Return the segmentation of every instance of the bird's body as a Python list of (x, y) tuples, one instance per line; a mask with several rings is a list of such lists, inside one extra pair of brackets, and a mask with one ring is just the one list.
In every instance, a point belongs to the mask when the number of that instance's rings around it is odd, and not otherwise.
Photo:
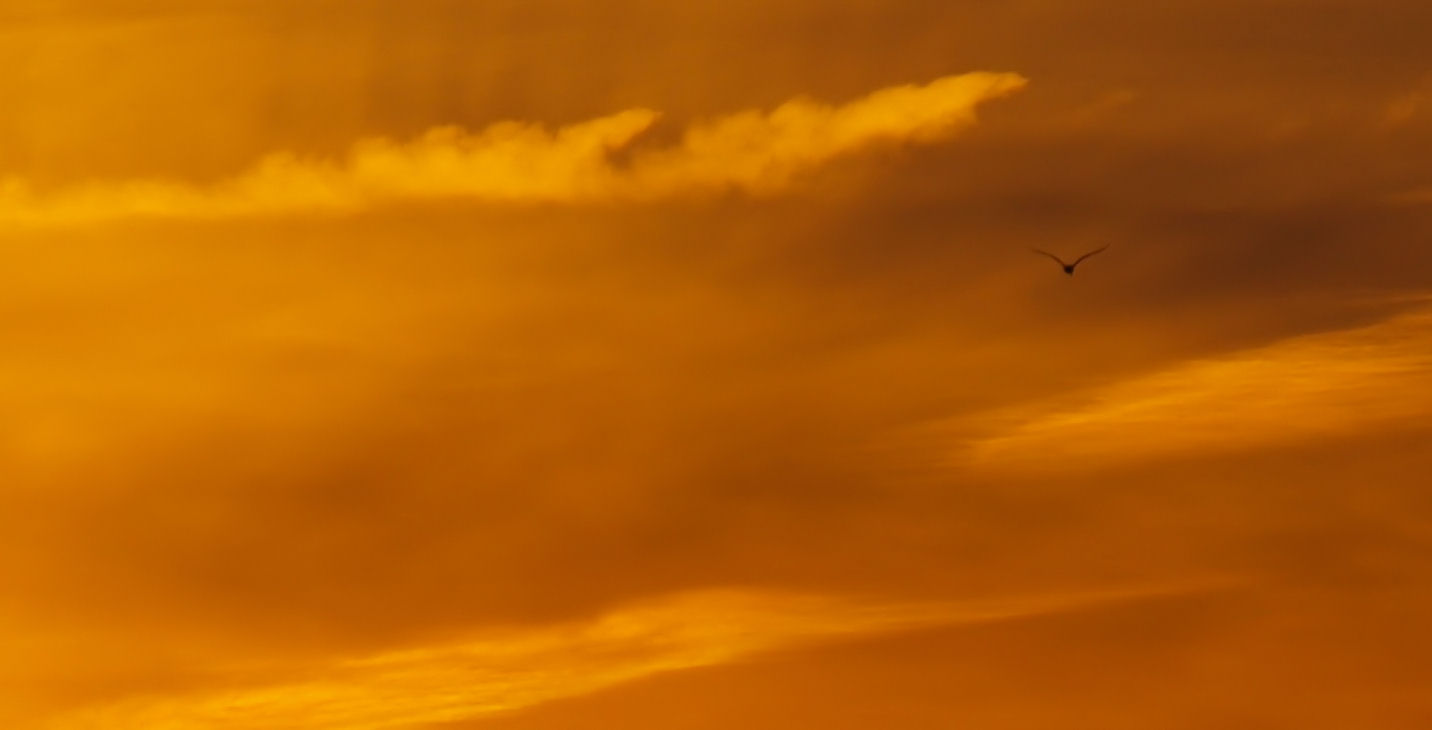
[(1066, 262), (1056, 255), (1039, 249), (1031, 249), (1035, 252), (1048, 257), (1059, 263), (1066, 275), (1073, 276), (1076, 267), (1086, 259), (1107, 249), (1109, 246), (1107, 245), (1084, 254), (1076, 259), (1072, 262)]

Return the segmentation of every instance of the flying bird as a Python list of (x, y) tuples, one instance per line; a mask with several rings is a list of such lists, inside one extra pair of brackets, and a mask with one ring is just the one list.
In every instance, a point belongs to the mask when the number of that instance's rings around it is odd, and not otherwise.
[(1109, 248), (1110, 246), (1106, 245), (1102, 247), (1084, 254), (1076, 259), (1071, 263), (1066, 262), (1062, 259), (1054, 254), (1038, 249), (1031, 249), (1035, 252), (1048, 257), (1060, 264), (1066, 274), (1070, 276), (1074, 274), (1075, 268), (1083, 261)]

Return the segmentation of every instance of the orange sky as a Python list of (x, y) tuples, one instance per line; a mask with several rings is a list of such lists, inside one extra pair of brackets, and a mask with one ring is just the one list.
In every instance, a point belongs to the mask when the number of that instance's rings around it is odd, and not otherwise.
[[(0, 724), (19, 730), (359, 730), (862, 729), (1424, 728), (1432, 724), (1432, 492), (1432, 50), (1432, 6), (1421, 0), (923, 1), (375, 0), (8, 0), (0, 9), (0, 322)], [(1071, 255), (1112, 243), (1070, 279), (1030, 247)]]

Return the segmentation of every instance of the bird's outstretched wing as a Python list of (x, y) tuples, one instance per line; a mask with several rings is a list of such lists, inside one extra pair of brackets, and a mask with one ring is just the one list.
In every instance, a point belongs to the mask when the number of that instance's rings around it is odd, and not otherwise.
[(1082, 261), (1106, 250), (1110, 245), (1106, 245), (1102, 247), (1084, 254), (1076, 259), (1070, 266), (1076, 266)]
[(1057, 262), (1062, 266), (1069, 266), (1061, 258), (1054, 254), (1036, 248), (1032, 248), (1031, 251), (1049, 257)]

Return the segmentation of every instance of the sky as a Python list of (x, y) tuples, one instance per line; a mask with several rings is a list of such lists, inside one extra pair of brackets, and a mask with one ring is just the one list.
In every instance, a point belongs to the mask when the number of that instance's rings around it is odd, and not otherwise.
[[(966, 727), (1007, 730), (1426, 728), (1432, 721), (1432, 447), (1432, 6), (1422, 0), (1008, 0), (723, 0), (7, 0), (0, 8), (0, 327), (0, 724), (18, 730), (748, 730)], [(1034, 247), (1068, 258), (1108, 245), (1069, 277)]]

